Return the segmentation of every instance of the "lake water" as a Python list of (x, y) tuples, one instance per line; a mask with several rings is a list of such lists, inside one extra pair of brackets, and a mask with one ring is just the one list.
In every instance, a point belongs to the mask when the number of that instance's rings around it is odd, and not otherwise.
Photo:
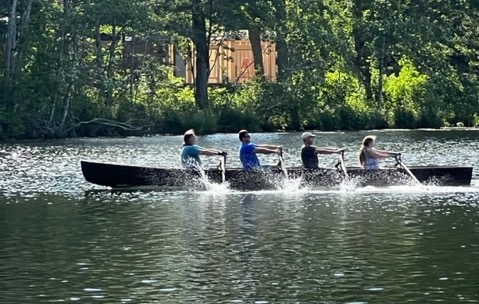
[[(81, 175), (79, 161), (85, 159), (131, 164), (178, 167), (182, 136), (160, 136), (144, 138), (103, 139), (81, 139), (0, 145), (0, 303), (50, 303), (54, 302), (107, 303), (469, 303), (479, 303), (479, 175), (476, 167), (471, 187), (438, 187), (338, 188), (315, 191), (298, 190), (294, 183), (276, 191), (240, 192), (216, 185), (208, 192), (166, 191), (150, 191), (114, 192), (86, 183)], [(479, 130), (463, 131), (397, 131), (377, 132), (379, 147), (403, 152), (404, 163), (411, 165), (444, 164), (477, 166), (479, 162)], [(346, 164), (357, 165), (357, 146), (366, 132), (318, 133), (317, 145), (347, 146)], [(253, 134), (253, 141), (283, 144), (286, 149), (285, 162), (290, 166), (299, 165), (300, 134)], [(236, 154), (239, 143), (236, 134), (219, 134), (199, 138), (199, 145), (223, 148), (229, 152), (228, 166), (239, 166)], [(333, 156), (325, 156), (320, 160), (324, 166), (331, 166), (338, 160)], [(211, 157), (205, 161), (206, 166), (216, 166), (219, 158)], [(262, 163), (276, 163), (275, 157), (265, 156)]]

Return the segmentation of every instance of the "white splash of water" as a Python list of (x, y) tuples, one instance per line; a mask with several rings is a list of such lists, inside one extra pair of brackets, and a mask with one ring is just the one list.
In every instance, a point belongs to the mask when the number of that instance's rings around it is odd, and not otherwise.
[(221, 194), (225, 194), (230, 192), (229, 184), (228, 182), (220, 183), (215, 183), (209, 180), (208, 176), (207, 175), (203, 169), (197, 166), (195, 166), (195, 168), (199, 174), (199, 180), (202, 184), (204, 187), (204, 191), (205, 189), (208, 193)]
[(347, 178), (343, 180), (342, 180), (340, 184), (339, 185), (339, 191), (342, 192), (348, 192), (355, 191), (360, 185), (360, 180), (356, 178)]
[(308, 190), (307, 187), (303, 186), (302, 183), (302, 179), (300, 178), (291, 178), (290, 177), (279, 180), (276, 186), (277, 186), (277, 190), (287, 193), (301, 192), (305, 192)]
[(425, 185), (419, 185), (411, 181), (405, 185), (389, 186), (385, 187), (367, 186), (361, 186), (361, 178), (349, 178), (345, 179), (338, 185), (333, 185), (319, 189), (312, 188), (303, 182), (301, 177), (294, 178), (290, 177), (286, 178), (281, 177), (274, 180), (275, 190), (245, 191), (238, 191), (231, 189), (228, 182), (222, 183), (217, 183), (210, 181), (207, 175), (202, 169), (197, 171), (201, 173), (199, 179), (207, 193), (215, 195), (226, 195), (240, 192), (245, 193), (276, 193), (286, 195), (317, 194), (321, 193), (354, 194), (375, 193), (379, 194), (386, 193), (409, 194), (432, 194), (436, 193), (467, 192), (479, 192), (479, 185), (474, 185), (470, 187), (438, 186), (433, 183)]
[(229, 188), (229, 184), (228, 182), (217, 184), (219, 183), (206, 182), (208, 183), (205, 182), (206, 191), (209, 193), (218, 194), (227, 194), (232, 192), (233, 191)]

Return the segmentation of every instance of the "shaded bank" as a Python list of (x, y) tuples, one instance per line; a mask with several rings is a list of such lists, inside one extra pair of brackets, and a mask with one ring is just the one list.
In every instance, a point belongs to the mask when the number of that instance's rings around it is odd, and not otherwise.
[[(104, 136), (140, 136), (156, 134), (181, 134), (187, 129), (194, 128), (198, 134), (233, 133), (245, 128), (253, 132), (300, 131), (307, 129), (327, 131), (344, 130), (360, 130), (398, 128), (407, 129), (453, 127), (473, 127), (478, 125), (477, 114), (472, 110), (462, 114), (450, 107), (443, 109), (436, 107), (434, 111), (417, 107), (419, 103), (425, 103), (422, 96), (411, 95), (411, 104), (398, 106), (393, 101), (393, 94), (399, 94), (394, 84), (396, 79), (385, 82), (390, 88), (385, 90), (384, 106), (380, 110), (366, 100), (359, 85), (350, 79), (351, 83), (347, 85), (339, 85), (333, 80), (315, 95), (302, 96), (307, 89), (299, 86), (292, 93), (284, 83), (270, 83), (260, 80), (239, 86), (226, 85), (209, 88), (210, 105), (207, 109), (199, 110), (194, 105), (194, 91), (192, 87), (182, 85), (159, 88), (156, 97), (150, 101), (140, 99), (122, 103), (108, 114), (92, 111), (62, 125), (58, 124), (48, 127), (33, 119), (30, 111), (16, 110), (14, 115), (3, 114), (10, 121), (0, 124), (0, 139), (37, 139)], [(80, 107), (92, 106), (96, 101), (90, 100)], [(341, 96), (332, 96), (335, 92)], [(79, 109), (82, 113), (87, 109)]]
[[(241, 1), (179, 0), (165, 2), (145, 0), (87, 1), (8, 0), (0, 2), (0, 138), (49, 138), (105, 135), (132, 132), (177, 133), (193, 126), (199, 133), (232, 132), (244, 127), (256, 131), (317, 129), (326, 130), (352, 130), (389, 127), (400, 128), (437, 127), (460, 124), (471, 126), (477, 124), (479, 104), (479, 73), (477, 28), (479, 24), (479, 11), (475, 2), (465, 1), (457, 5), (446, 3), (426, 5), (405, 1), (387, 5), (382, 1), (357, 1), (348, 6), (341, 2), (300, 0), (291, 2), (280, 0), (250, 2), (247, 6)], [(251, 55), (231, 56), (243, 51), (226, 43), (237, 40), (250, 41)], [(276, 77), (269, 79), (263, 62), (266, 55), (277, 58), (269, 64)], [(235, 73), (219, 69), (218, 57), (228, 62)], [(213, 78), (221, 79), (221, 87), (207, 87)], [(241, 75), (245, 73), (254, 81), (242, 85)], [(275, 45), (276, 55), (272, 55), (267, 45)], [(186, 78), (190, 79), (193, 87), (185, 86)], [(121, 127), (116, 122), (128, 123)]]

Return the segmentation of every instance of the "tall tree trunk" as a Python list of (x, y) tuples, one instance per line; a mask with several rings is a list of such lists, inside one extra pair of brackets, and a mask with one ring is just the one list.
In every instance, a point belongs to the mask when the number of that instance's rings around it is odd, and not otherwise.
[(31, 9), (32, 7), (33, 0), (28, 0), (27, 5), (22, 17), (21, 24), (21, 32), (24, 33), (27, 29), (30, 22)]
[(112, 26), (112, 39), (109, 50), (109, 54), (107, 72), (107, 76), (108, 78), (112, 78), (113, 74), (113, 66), (115, 59), (115, 54), (118, 43), (118, 40), (117, 27), (114, 23)]
[[(109, 80), (114, 80), (114, 75), (113, 70), (115, 58), (115, 54), (118, 43), (118, 37), (117, 28), (116, 24), (112, 24), (112, 40), (109, 49), (108, 61), (107, 70), (107, 80), (108, 78), (110, 84), (111, 84), (113, 82)], [(105, 96), (106, 102), (108, 106), (113, 106), (113, 87), (109, 85), (106, 91), (105, 92)], [(115, 19), (114, 18), (113, 23), (115, 23)]]
[(265, 72), (264, 71), (263, 52), (261, 44), (261, 40), (260, 33), (257, 27), (253, 26), (249, 26), (251, 27), (248, 27), (249, 36), (249, 40), (252, 47), (253, 56), (254, 60), (254, 64), (255, 74), (258, 76), (264, 76)]
[(97, 21), (95, 25), (95, 32), (96, 40), (95, 38), (96, 52), (96, 59), (97, 67), (101, 70), (103, 62), (102, 57), (102, 41), (100, 29), (100, 21)]
[(18, 1), (17, 0), (13, 0), (10, 9), (8, 20), (7, 37), (5, 51), (6, 49), (5, 62), (5, 76), (7, 80), (10, 80), (12, 70), (13, 62), (13, 50), (15, 49), (16, 41), (16, 9)]
[(33, 0), (28, 0), (25, 10), (22, 15), (21, 20), (20, 29), (17, 34), (17, 38), (19, 42), (17, 45), (17, 55), (16, 64), (12, 68), (12, 72), (15, 76), (20, 70), (23, 65), (23, 59), (25, 55), (25, 51), (26, 51), (28, 47), (27, 42), (23, 37), (28, 29), (28, 26), (30, 22), (30, 18), (32, 5)]
[(373, 101), (373, 95), (371, 83), (372, 74), (371, 76), (369, 57), (365, 53), (365, 49), (364, 45), (365, 43), (359, 35), (354, 35), (355, 30), (353, 30), (355, 50), (356, 52), (356, 56), (354, 61), (356, 66), (359, 71), (360, 75), (360, 80), (365, 88), (366, 92), (366, 96), (369, 101)]
[(277, 40), (276, 43), (278, 74), (278, 80), (283, 80), (287, 78), (287, 71), (289, 67), (288, 47), (284, 37), (280, 36)]
[(379, 60), (379, 75), (378, 92), (377, 105), (379, 110), (381, 110), (382, 106), (383, 98), (383, 70), (384, 62), (385, 42), (385, 34), (383, 33), (382, 41), (381, 52)]
[(277, 79), (280, 81), (288, 77), (287, 71), (289, 67), (288, 46), (286, 40), (287, 30), (285, 25), (287, 16), (286, 5), (286, 1), (284, 0), (277, 3), (279, 4), (276, 8), (276, 18), (280, 22), (279, 26), (276, 30), (277, 34), (276, 46), (277, 56), (277, 62), (278, 72)]
[(199, 109), (206, 109), (208, 106), (208, 85), (209, 63), (209, 42), (207, 36), (206, 19), (203, 6), (200, 0), (192, 0), (192, 38), (196, 51), (196, 70), (195, 93), (195, 100), (196, 104)]
[(63, 0), (63, 15), (64, 21), (62, 25), (61, 37), (60, 54), (59, 58), (60, 66), (58, 72), (61, 77), (64, 78), (65, 89), (62, 93), (62, 102), (55, 101), (54, 106), (57, 104), (63, 104), (63, 112), (59, 118), (59, 120), (54, 120), (55, 129), (53, 127), (54, 133), (52, 136), (57, 137), (65, 137), (65, 131), (68, 127), (66, 125), (68, 116), (70, 115), (71, 103), (73, 96), (73, 92), (75, 88), (74, 84), (74, 80), (69, 74), (64, 72), (69, 69), (74, 69), (77, 64), (77, 34), (75, 33), (71, 36), (68, 35), (69, 22), (73, 6), (72, 0)]
[(12, 72), (14, 65), (13, 53), (16, 46), (16, 22), (17, 0), (13, 0), (10, 9), (8, 17), (7, 37), (6, 41), (5, 50), (5, 64), (3, 92), (3, 103), (7, 109), (13, 109), (14, 105), (13, 90), (12, 76)]
[(60, 123), (58, 131), (62, 137), (65, 134), (61, 134), (63, 133), (65, 129), (65, 123), (69, 113), (72, 96), (73, 83), (74, 82), (70, 81), (67, 86), (64, 98), (64, 109), (62, 117)]
[(361, 23), (363, 18), (363, 8), (362, 3), (359, 1), (354, 4), (352, 11), (356, 24), (353, 25), (352, 36), (353, 34), (354, 45), (356, 56), (354, 59), (354, 63), (359, 71), (360, 76), (360, 80), (364, 87), (365, 87), (367, 99), (371, 102), (373, 102), (373, 95), (371, 81), (372, 76), (371, 74), (369, 58), (370, 55), (365, 46), (364, 30), (359, 23)]

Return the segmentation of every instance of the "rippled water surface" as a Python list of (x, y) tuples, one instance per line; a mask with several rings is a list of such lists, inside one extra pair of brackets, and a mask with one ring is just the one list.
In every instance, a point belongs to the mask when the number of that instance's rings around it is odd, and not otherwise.
[[(6, 144), (0, 145), (0, 303), (102, 302), (107, 303), (459, 303), (479, 303), (479, 178), (475, 170), (472, 187), (438, 187), (340, 188), (309, 192), (287, 185), (285, 190), (241, 193), (218, 186), (207, 192), (167, 191), (148, 191), (114, 192), (86, 183), (80, 173), (79, 160), (84, 159), (157, 166), (177, 166), (181, 137), (165, 137), (110, 139), (84, 139), (31, 143)], [(409, 165), (432, 164), (478, 165), (479, 161), (479, 131), (389, 131), (377, 133), (380, 147), (404, 152), (404, 161)], [(346, 145), (350, 151), (345, 161), (354, 166), (357, 162), (357, 147), (365, 132), (318, 134), (317, 145)], [(253, 134), (254, 140), (281, 143), (287, 148), (286, 161), (288, 165), (299, 165), (299, 134)], [(235, 134), (199, 137), (199, 145), (220, 146), (230, 152), (228, 166), (239, 166), (235, 156), (239, 143)], [(333, 157), (323, 157), (322, 164), (329, 167), (337, 160)], [(217, 158), (209, 158), (207, 165), (216, 166)], [(275, 162), (274, 158), (264, 157), (264, 163)]]

